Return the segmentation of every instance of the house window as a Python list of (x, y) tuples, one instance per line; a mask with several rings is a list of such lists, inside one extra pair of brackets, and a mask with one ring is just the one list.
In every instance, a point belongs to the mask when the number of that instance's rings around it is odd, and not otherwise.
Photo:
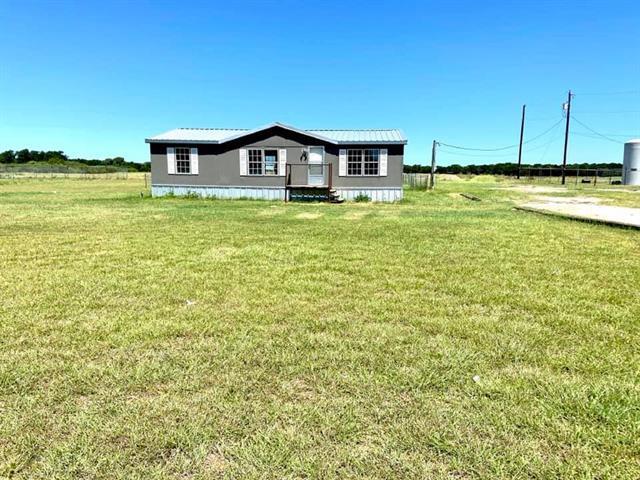
[(248, 157), (249, 175), (263, 175), (263, 167), (262, 150), (252, 149), (248, 151)]
[(264, 150), (264, 157), (265, 175), (278, 175), (278, 154), (277, 150)]
[(347, 157), (348, 175), (352, 175), (357, 176), (362, 175), (362, 150), (347, 150)]
[(278, 175), (278, 154), (277, 150), (249, 149), (248, 152), (248, 169), (249, 175), (268, 175), (266, 176)]
[(347, 174), (350, 176), (379, 176), (379, 165), (380, 149), (351, 149), (347, 151)]
[(364, 176), (377, 176), (379, 173), (379, 149), (365, 149), (364, 152)]
[(176, 173), (181, 174), (191, 174), (191, 169), (190, 148), (178, 147), (175, 149), (176, 169)]

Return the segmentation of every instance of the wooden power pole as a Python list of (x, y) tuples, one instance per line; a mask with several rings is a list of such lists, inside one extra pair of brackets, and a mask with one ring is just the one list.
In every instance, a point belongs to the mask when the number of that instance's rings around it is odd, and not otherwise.
[(522, 154), (523, 139), (525, 123), (525, 119), (526, 105), (522, 105), (522, 115), (521, 124), (520, 137), (518, 157), (518, 162), (517, 179), (520, 179)]
[(568, 150), (569, 130), (570, 126), (571, 106), (572, 93), (570, 89), (568, 95), (568, 99), (566, 105), (566, 122), (565, 135), (564, 148), (562, 170), (562, 185), (565, 185), (566, 179), (566, 174), (567, 156)]
[(430, 189), (434, 189), (435, 185), (435, 181), (436, 159), (436, 153), (437, 141), (435, 140), (433, 141), (432, 150), (431, 168), (430, 175), (430, 183), (429, 187)]

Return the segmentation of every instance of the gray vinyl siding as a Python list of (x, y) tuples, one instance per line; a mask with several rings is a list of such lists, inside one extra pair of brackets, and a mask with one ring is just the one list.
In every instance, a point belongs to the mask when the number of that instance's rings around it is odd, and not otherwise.
[[(262, 187), (284, 187), (285, 176), (241, 176), (239, 164), (239, 148), (262, 148), (287, 149), (287, 163), (299, 163), (304, 148), (312, 146), (323, 146), (325, 150), (325, 162), (331, 163), (333, 172), (332, 181), (334, 187), (339, 188), (402, 188), (403, 154), (404, 146), (396, 144), (386, 145), (338, 145), (320, 142), (316, 139), (284, 130), (272, 129), (225, 144), (172, 144), (151, 143), (151, 172), (153, 185), (160, 185)], [(339, 168), (339, 149), (386, 148), (388, 152), (388, 168), (386, 177), (374, 176), (338, 176)], [(167, 147), (181, 147), (179, 146), (198, 147), (199, 175), (167, 174)], [(306, 168), (293, 166), (292, 184), (307, 184)]]
[[(182, 145), (162, 145), (160, 153), (151, 153), (151, 165), (152, 183), (157, 184), (217, 186), (284, 186), (285, 176), (258, 176), (252, 175), (240, 176), (239, 147), (227, 151), (216, 153), (211, 145), (188, 145), (192, 147), (197, 147), (199, 152), (199, 175), (167, 174), (167, 166), (166, 147)], [(286, 148), (288, 162), (295, 154), (298, 160), (302, 150), (301, 146), (288, 146), (288, 140), (276, 137), (241, 147), (249, 149), (253, 147), (279, 149)]]

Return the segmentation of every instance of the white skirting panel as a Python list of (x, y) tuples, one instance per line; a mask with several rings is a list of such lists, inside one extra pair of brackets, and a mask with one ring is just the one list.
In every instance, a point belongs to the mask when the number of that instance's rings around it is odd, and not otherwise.
[(374, 202), (392, 202), (401, 200), (403, 197), (403, 192), (402, 188), (395, 188), (391, 187), (389, 188), (336, 188), (338, 194), (344, 199), (348, 201), (353, 200), (360, 195), (364, 195)]
[[(243, 198), (269, 200), (285, 200), (285, 187), (258, 187), (236, 186), (205, 186), (171, 185), (151, 185), (152, 196), (157, 197), (169, 195), (184, 196), (196, 195), (202, 197), (228, 199), (238, 199)], [(392, 202), (401, 200), (403, 196), (402, 188), (391, 187), (387, 188), (336, 188), (337, 192), (344, 200), (351, 201), (360, 195), (364, 195), (374, 202)]]
[(196, 195), (202, 197), (208, 198), (237, 199), (243, 198), (269, 200), (284, 200), (285, 196), (285, 189), (282, 187), (254, 187), (222, 186), (194, 186), (172, 185), (151, 185), (152, 196), (157, 197), (169, 195), (182, 196)]

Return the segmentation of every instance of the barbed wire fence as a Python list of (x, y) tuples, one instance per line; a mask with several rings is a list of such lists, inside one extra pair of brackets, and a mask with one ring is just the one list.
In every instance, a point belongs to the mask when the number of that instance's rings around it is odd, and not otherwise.
[[(614, 169), (568, 168), (564, 170), (567, 185), (573, 185), (578, 186), (591, 185), (595, 187), (598, 183), (603, 184), (618, 185), (622, 183), (622, 168)], [(561, 183), (563, 171), (562, 167), (522, 167), (519, 181), (525, 183)], [(516, 176), (513, 176), (514, 181)]]
[[(502, 177), (511, 181), (527, 184), (561, 184), (562, 166), (522, 166), (519, 180), (516, 173), (496, 173), (484, 172), (480, 173), (458, 172), (454, 173), (442, 172), (436, 176), (448, 175), (454, 178), (474, 177), (480, 175), (491, 175), (498, 178)], [(568, 187), (580, 187), (604, 185), (620, 185), (622, 181), (622, 168), (616, 168), (569, 168), (565, 170), (566, 183)], [(429, 185), (429, 173), (403, 173), (403, 183), (405, 187), (416, 190), (427, 189)]]

